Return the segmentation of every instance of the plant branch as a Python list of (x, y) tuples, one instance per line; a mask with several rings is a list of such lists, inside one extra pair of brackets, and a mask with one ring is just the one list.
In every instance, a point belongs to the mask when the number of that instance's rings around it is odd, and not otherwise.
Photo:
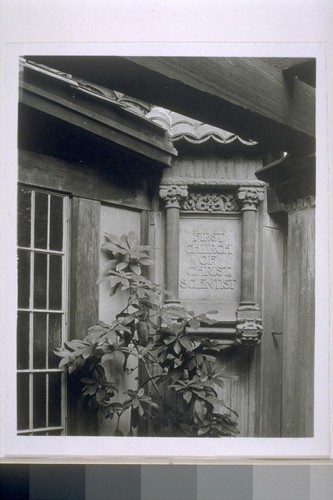
[[(150, 371), (144, 358), (141, 358), (146, 372), (152, 383), (159, 397), (169, 416), (171, 422), (175, 427), (180, 429), (185, 436), (185, 432), (181, 428), (176, 421), (173, 414), (172, 409), (168, 406), (164, 400), (154, 379), (155, 377), (151, 375)], [(136, 348), (138, 352), (139, 352), (137, 348), (137, 345)]]

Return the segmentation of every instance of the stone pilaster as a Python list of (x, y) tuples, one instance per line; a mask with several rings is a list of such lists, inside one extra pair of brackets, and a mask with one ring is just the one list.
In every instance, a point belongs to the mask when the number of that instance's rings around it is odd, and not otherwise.
[(242, 243), (241, 266), (241, 294), (240, 303), (237, 312), (236, 337), (236, 341), (240, 344), (247, 346), (253, 346), (259, 343), (262, 335), (262, 327), (261, 312), (255, 301), (255, 248), (256, 214), (259, 203), (263, 201), (264, 197), (264, 192), (262, 188), (244, 187), (240, 187), (238, 191), (238, 200), (241, 206), (242, 216)]
[(166, 303), (179, 303), (179, 218), (181, 202), (184, 199), (188, 196), (188, 192), (187, 185), (179, 185), (175, 184), (165, 185), (160, 185), (160, 198), (164, 201), (166, 210), (166, 289), (173, 294), (165, 300)]

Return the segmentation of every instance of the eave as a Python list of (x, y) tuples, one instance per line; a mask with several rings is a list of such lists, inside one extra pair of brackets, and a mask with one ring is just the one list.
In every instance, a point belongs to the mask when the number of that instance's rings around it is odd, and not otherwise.
[(103, 138), (121, 148), (125, 148), (141, 156), (164, 166), (170, 166), (173, 158), (178, 153), (173, 147), (165, 130), (146, 119), (132, 112), (115, 100), (100, 95), (87, 86), (76, 80), (69, 75), (64, 75), (24, 60), (23, 65), (23, 73), (20, 80), (20, 90), (19, 99), (20, 103), (59, 119), (74, 126), (85, 130), (92, 134)]
[[(287, 77), (281, 69), (264, 62), (259, 58), (159, 57), (89, 57), (85, 56), (71, 57), (54, 57), (40, 56), (33, 59), (54, 66), (63, 71), (71, 72), (106, 86), (196, 119), (234, 133), (245, 139), (255, 140), (272, 149), (289, 152), (294, 155), (302, 153), (309, 154), (315, 152), (315, 88), (297, 78)], [(289, 60), (288, 67), (293, 66)]]

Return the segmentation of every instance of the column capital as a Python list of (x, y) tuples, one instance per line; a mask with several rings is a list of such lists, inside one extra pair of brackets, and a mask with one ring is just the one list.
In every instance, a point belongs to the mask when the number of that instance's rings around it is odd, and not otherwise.
[(165, 203), (166, 208), (172, 207), (176, 208), (180, 208), (180, 204), (181, 200), (187, 198), (188, 194), (188, 189), (187, 185), (169, 184), (167, 185), (163, 183), (160, 187), (159, 194), (161, 198)]
[(238, 189), (237, 197), (242, 207), (241, 210), (244, 211), (249, 210), (256, 211), (259, 203), (263, 201), (264, 197), (264, 189), (262, 188), (242, 186)]

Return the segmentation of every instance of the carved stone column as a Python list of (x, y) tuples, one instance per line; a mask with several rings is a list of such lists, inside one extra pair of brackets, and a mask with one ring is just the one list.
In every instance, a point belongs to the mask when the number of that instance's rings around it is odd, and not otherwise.
[(238, 199), (241, 205), (242, 217), (242, 242), (241, 265), (241, 294), (240, 303), (237, 311), (236, 342), (246, 345), (255, 345), (260, 342), (262, 331), (262, 323), (260, 310), (255, 301), (255, 247), (256, 214), (259, 203), (264, 200), (264, 194), (263, 189), (248, 187), (240, 187), (238, 194)]
[(179, 303), (179, 224), (180, 202), (188, 196), (188, 190), (187, 185), (161, 185), (159, 195), (165, 203), (166, 213), (166, 289), (173, 294), (165, 300), (166, 303)]

